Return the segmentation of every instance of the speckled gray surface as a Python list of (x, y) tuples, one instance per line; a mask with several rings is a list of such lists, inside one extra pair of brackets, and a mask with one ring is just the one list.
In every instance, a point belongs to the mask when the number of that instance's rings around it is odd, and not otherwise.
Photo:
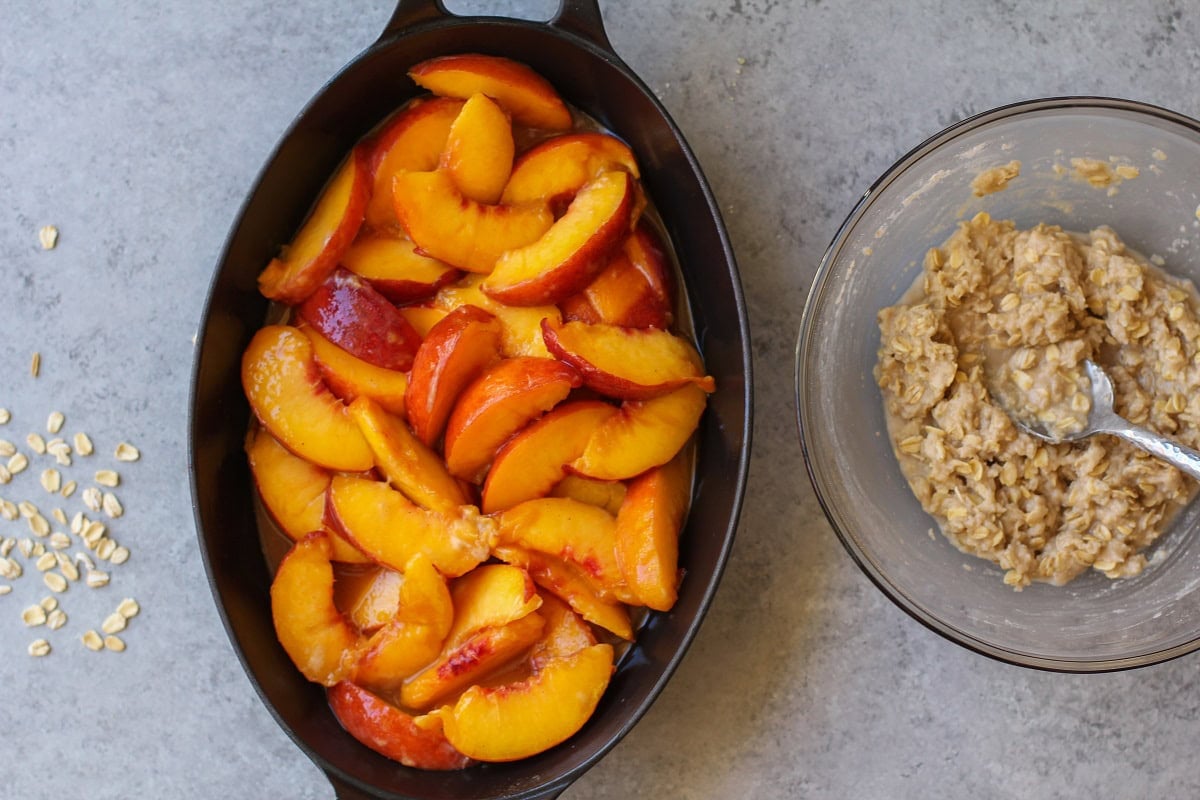
[[(741, 267), (754, 333), (757, 402), (751, 482), (737, 545), (711, 614), (676, 677), (634, 733), (564, 795), (571, 798), (1193, 797), (1200, 795), (1200, 771), (1193, 753), (1200, 725), (1196, 656), (1128, 674), (1074, 676), (1031, 672), (983, 659), (939, 638), (904, 615), (867, 583), (835, 540), (804, 477), (791, 400), (792, 348), (805, 293), (824, 248), (853, 202), (895, 158), (948, 123), (996, 105), (1041, 95), (1125, 95), (1200, 116), (1200, 8), (1183, 2), (781, 2), (774, 0), (604, 1), (612, 44), (663, 100), (689, 138), (721, 202)], [(291, 117), (332, 74), (375, 38), (391, 11), (388, 0), (343, 4), (315, 0), (34, 4), (0, 0), (0, 404), (14, 413), (0, 437), (21, 440), (56, 408), (97, 441), (98, 453), (66, 470), (83, 485), (121, 438), (138, 444), (144, 459), (123, 469), (125, 514), (110, 527), (134, 553), (102, 591), (74, 586), (61, 598), (69, 623), (46, 634), (55, 648), (48, 658), (30, 659), (19, 611), (47, 594), (33, 565), (0, 602), (0, 736), (4, 798), (331, 798), (329, 785), (272, 721), (239, 668), (210, 598), (195, 539), (185, 472), (185, 416), (194, 331), (215, 259), (246, 190)], [(78, 641), (125, 596), (137, 597), (145, 610), (126, 630), (127, 652), (91, 654)], [(453, 9), (547, 17), (554, 2), (492, 3), (475, 0)], [(41, 459), (0, 493), (54, 507), (37, 483)], [(59, 248), (40, 252), (36, 230), (45, 223), (61, 228)], [(33, 351), (43, 354), (41, 377), (27, 376)], [(25, 535), (19, 523), (0, 522), (0, 535)], [(56, 504), (71, 512), (81, 507), (79, 495)]]

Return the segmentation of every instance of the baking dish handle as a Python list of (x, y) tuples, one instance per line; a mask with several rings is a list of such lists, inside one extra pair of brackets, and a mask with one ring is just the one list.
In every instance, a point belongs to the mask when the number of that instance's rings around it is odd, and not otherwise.
[[(598, 0), (560, 0), (559, 11), (548, 23), (554, 27), (585, 39), (612, 53), (613, 49), (605, 31)], [(453, 17), (441, 0), (398, 0), (396, 7), (380, 38), (391, 36), (422, 23)]]

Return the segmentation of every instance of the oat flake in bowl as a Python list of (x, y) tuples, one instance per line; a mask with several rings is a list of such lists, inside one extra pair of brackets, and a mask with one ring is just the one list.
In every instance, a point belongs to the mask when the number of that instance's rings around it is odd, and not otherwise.
[(1038, 225), (1022, 231), (981, 211), (925, 257), (922, 275), (902, 303), (880, 311), (881, 344), (876, 376), (883, 394), (889, 433), (902, 470), (917, 498), (957, 548), (1003, 567), (1005, 583), (1020, 589), (1037, 580), (1062, 585), (1091, 567), (1113, 579), (1140, 574), (1147, 563), (1143, 552), (1195, 492), (1195, 484), (1169, 465), (1112, 436), (1096, 436), (1079, 443), (1050, 444), (1016, 428), (1006, 411), (1064, 433), (1082, 430), (1090, 405), (1082, 362), (1091, 357), (1112, 374), (1118, 412), (1196, 448), (1200, 437), (1195, 421), (1200, 418), (1200, 323), (1197, 294), (1189, 282), (1170, 277), (1127, 249), (1113, 230), (1103, 226), (1077, 237), (1056, 226)]

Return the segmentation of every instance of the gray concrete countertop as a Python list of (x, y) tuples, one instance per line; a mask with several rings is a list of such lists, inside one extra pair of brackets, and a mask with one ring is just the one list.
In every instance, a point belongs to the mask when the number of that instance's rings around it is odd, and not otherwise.
[[(690, 140), (720, 201), (739, 261), (754, 333), (756, 426), (750, 485), (736, 548), (711, 613), (676, 677), (634, 732), (564, 795), (571, 798), (1200, 797), (1200, 768), (1193, 753), (1200, 722), (1196, 656), (1135, 672), (1080, 676), (1031, 672), (976, 656), (924, 629), (883, 597), (855, 567), (833, 535), (807, 483), (796, 438), (792, 398), (793, 345), (806, 292), (824, 248), (859, 195), (900, 155), (947, 124), (994, 106), (1043, 95), (1121, 95), (1200, 116), (1200, 8), (1183, 2), (779, 2), (775, 0), (611, 0), (601, 3), (614, 47), (657, 93)], [(19, 611), (49, 594), (32, 562), (0, 603), (0, 798), (332, 798), (330, 785), (273, 722), (240, 669), (209, 593), (192, 523), (185, 458), (185, 419), (195, 331), (215, 261), (245, 193), (289, 120), (331, 75), (374, 40), (391, 12), (391, 0), (35, 3), (0, 0), (0, 405), (13, 413), (0, 436), (20, 443), (56, 409), (67, 414), (63, 434), (90, 433), (98, 452), (61, 470), (85, 488), (98, 468), (117, 465), (124, 516), (110, 522), (111, 536), (133, 552), (103, 590), (74, 585), (59, 598), (69, 620), (60, 630), (26, 629)], [(128, 595), (144, 609), (123, 633), (125, 653), (90, 653), (79, 641)], [(51, 499), (37, 483), (46, 456), (0, 490), (0, 496), (76, 513), (83, 498)], [(455, 10), (549, 17), (554, 2), (460, 2)], [(141, 448), (140, 462), (115, 463), (112, 449), (124, 439)], [(56, 250), (40, 250), (37, 229), (51, 223), (62, 232)], [(46, 658), (30, 658), (25, 647), (41, 635), (54, 647)], [(25, 523), (0, 520), (0, 536), (28, 536)], [(33, 352), (42, 354), (40, 377), (28, 374)]]

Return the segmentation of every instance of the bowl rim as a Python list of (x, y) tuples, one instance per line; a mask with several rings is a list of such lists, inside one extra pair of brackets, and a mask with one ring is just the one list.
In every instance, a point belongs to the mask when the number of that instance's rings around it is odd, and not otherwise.
[(1136, 116), (1143, 115), (1184, 126), (1200, 137), (1200, 121), (1170, 109), (1140, 101), (1097, 95), (1068, 95), (1017, 101), (980, 112), (943, 128), (902, 155), (864, 192), (837, 230), (821, 258), (803, 308), (795, 349), (794, 398), (797, 428), (805, 467), (822, 511), (847, 554), (875, 586), (899, 608), (927, 628), (970, 651), (1008, 664), (1044, 671), (1067, 673), (1095, 673), (1120, 671), (1163, 663), (1200, 649), (1200, 628), (1188, 642), (1132, 656), (1096, 659), (1043, 656), (998, 646), (941, 620), (910, 597), (873, 564), (848, 529), (814, 465), (807, 433), (812, 422), (805, 400), (805, 386), (809, 383), (808, 360), (815, 333), (813, 326), (815, 315), (831, 276), (833, 260), (847, 242), (849, 235), (878, 196), (899, 176), (941, 146), (963, 134), (1011, 118), (1033, 113), (1076, 108), (1124, 112)]

